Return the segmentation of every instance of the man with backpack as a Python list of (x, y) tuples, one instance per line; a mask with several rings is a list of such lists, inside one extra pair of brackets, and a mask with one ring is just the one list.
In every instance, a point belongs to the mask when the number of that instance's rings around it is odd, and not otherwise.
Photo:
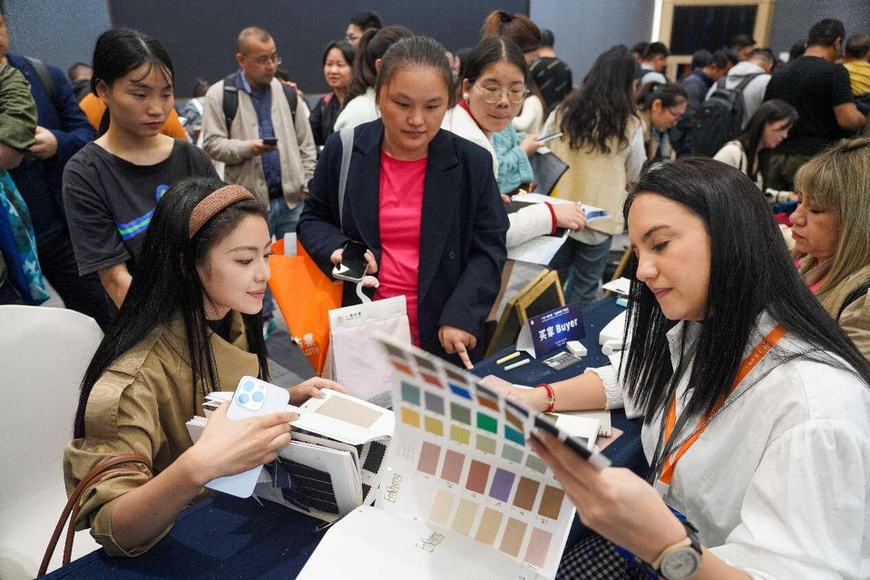
[(866, 124), (866, 118), (857, 108), (852, 97), (849, 75), (845, 67), (835, 62), (839, 55), (845, 38), (845, 27), (840, 20), (826, 19), (817, 23), (810, 29), (805, 52), (801, 57), (777, 70), (767, 86), (765, 100), (782, 99), (797, 109), (799, 116), (788, 137), (771, 156), (768, 165), (767, 185), (776, 190), (793, 190), (793, 178), (800, 166), (810, 158), (840, 139), (849, 137)]
[[(236, 59), (240, 68), (209, 88), (205, 96), (202, 117), (202, 143), (204, 149), (214, 160), (225, 163), (225, 181), (246, 187), (269, 208), (269, 232), (279, 240), (287, 233), (294, 232), (303, 208), (307, 184), (313, 175), (316, 164), (316, 150), (306, 106), (293, 89), (281, 83), (275, 76), (281, 62), (274, 40), (267, 31), (259, 27), (247, 27), (238, 36)], [(271, 298), (264, 302), (264, 318), (271, 319)]]
[(653, 81), (658, 82), (663, 84), (668, 82), (664, 74), (669, 54), (667, 46), (660, 42), (653, 42), (645, 48), (640, 66), (640, 71), (638, 77), (638, 90), (643, 86)]
[(693, 138), (693, 153), (700, 155), (713, 156), (724, 144), (738, 136), (764, 100), (764, 96), (774, 62), (774, 57), (770, 48), (753, 49), (747, 60), (736, 64), (726, 75), (711, 86), (704, 102), (695, 111), (696, 126)]
[(7, 63), (21, 72), (29, 83), (31, 96), (36, 105), (38, 122), (35, 136), (36, 140), (18, 166), (10, 171), (10, 176), (27, 205), (35, 234), (39, 263), (44, 276), (60, 296), (66, 307), (92, 317), (105, 329), (111, 321), (111, 311), (101, 284), (96, 274), (79, 276), (61, 195), (62, 174), (68, 160), (96, 135), (88, 122), (63, 71), (34, 58), (8, 52), (8, 38), (2, 1), (0, 1), (0, 62)]

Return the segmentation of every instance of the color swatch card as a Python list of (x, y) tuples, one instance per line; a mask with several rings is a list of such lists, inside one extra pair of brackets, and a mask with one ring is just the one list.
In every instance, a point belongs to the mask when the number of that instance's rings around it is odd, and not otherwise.
[(377, 505), (387, 511), (396, 511), (474, 539), (483, 547), (500, 552), (520, 564), (518, 569), (531, 568), (547, 577), (554, 578), (574, 515), (574, 508), (546, 465), (526, 443), (526, 435), (534, 423), (534, 417), (528, 410), (481, 383), (479, 379), (431, 355), (392, 342), (385, 345), (395, 370), (394, 407), (398, 420)]
[(570, 437), (549, 419), (509, 400), (468, 373), (413, 347), (381, 337), (394, 373), (392, 396), (397, 425), (382, 469), (381, 485), (374, 508), (360, 507), (331, 527), (308, 562), (300, 578), (349, 577), (383, 580), (446, 578), (476, 580), (485, 577), (523, 579), (554, 578), (574, 516), (574, 508), (544, 462), (525, 443), (532, 427), (548, 430), (589, 461), (603, 468), (610, 462), (590, 449), (588, 444)]

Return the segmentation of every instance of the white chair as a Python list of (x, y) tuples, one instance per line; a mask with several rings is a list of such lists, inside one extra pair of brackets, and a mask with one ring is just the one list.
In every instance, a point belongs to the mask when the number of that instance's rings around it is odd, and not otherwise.
[[(0, 579), (35, 578), (46, 546), (66, 500), (62, 463), (64, 446), (72, 439), (74, 418), (79, 398), (79, 386), (85, 371), (103, 335), (93, 319), (72, 310), (5, 305), (0, 307), (0, 460)], [(99, 548), (87, 531), (77, 532), (72, 557), (77, 558)], [(63, 535), (48, 571), (58, 568), (62, 558)]]

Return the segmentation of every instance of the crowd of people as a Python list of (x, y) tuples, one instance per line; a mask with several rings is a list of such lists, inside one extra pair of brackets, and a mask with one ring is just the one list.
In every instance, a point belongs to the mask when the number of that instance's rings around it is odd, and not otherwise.
[[(245, 27), (236, 38), (236, 69), (212, 84), (197, 78), (191, 100), (176, 104), (174, 62), (160, 41), (135, 30), (111, 29), (98, 36), (91, 63), (76, 63), (66, 76), (56, 67), (10, 52), (4, 12), (0, 2), (0, 221), (12, 234), (0, 237), (0, 303), (36, 304), (45, 299), (43, 276), (67, 306), (95, 318), (106, 334), (85, 374), (65, 471), (69, 490), (98, 462), (119, 453), (141, 453), (151, 462), (95, 485), (81, 506), (76, 527), (89, 528), (110, 555), (140, 555), (162, 538), (182, 509), (200, 495), (204, 482), (271, 461), (292, 436), (289, 412), (237, 423), (218, 410), (194, 446), (184, 428), (210, 391), (233, 389), (243, 374), (269, 379), (266, 345), (275, 309), (268, 287), (270, 243), (291, 232), (328, 277), (350, 241), (365, 244), (367, 270), (380, 284), (366, 290), (374, 300), (404, 295), (414, 345), (469, 368), (482, 359), (488, 337), (486, 321), (499, 294), (509, 248), (564, 227), (572, 233), (550, 264), (563, 281), (567, 300), (587, 305), (597, 300), (614, 237), (627, 231), (632, 255), (627, 352), (621, 366), (592, 369), (572, 379), (534, 389), (506, 388), (506, 394), (540, 411), (624, 408), (644, 421), (642, 440), (651, 471), (647, 481), (624, 469), (595, 469), (545, 434), (531, 444), (552, 467), (593, 535), (565, 550), (559, 576), (582, 577), (594, 562), (604, 577), (646, 577), (644, 569), (615, 549), (620, 546), (657, 570), (666, 554), (691, 544), (700, 566), (696, 578), (868, 577), (870, 564), (870, 449), (870, 138), (864, 137), (870, 93), (870, 35), (847, 35), (842, 21), (816, 22), (787, 64), (745, 34), (728, 46), (698, 51), (680, 80), (668, 78), (669, 47), (660, 42), (615, 46), (601, 54), (575, 87), (571, 68), (555, 54), (553, 35), (524, 15), (495, 11), (484, 20), (478, 44), (449, 53), (439, 42), (365, 12), (350, 18), (344, 37), (324, 47), (321, 67), (330, 92), (310, 102), (284, 69), (275, 39), (263, 27)], [(542, 203), (509, 212), (512, 196), (536, 188), (535, 162), (550, 152), (569, 166), (550, 194), (573, 203)], [(338, 383), (316, 378), (289, 389), (295, 405)], [(580, 203), (605, 209), (610, 216), (588, 223)], [(343, 303), (359, 302), (354, 283), (346, 282)]]

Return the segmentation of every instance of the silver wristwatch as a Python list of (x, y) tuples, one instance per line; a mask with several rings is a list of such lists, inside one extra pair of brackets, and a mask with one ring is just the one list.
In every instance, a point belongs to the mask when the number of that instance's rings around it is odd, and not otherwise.
[(690, 522), (683, 520), (681, 522), (685, 528), (688, 537), (683, 540), (665, 548), (651, 564), (657, 575), (666, 580), (688, 580), (694, 577), (700, 569), (702, 561), (702, 548), (698, 536), (698, 531)]

